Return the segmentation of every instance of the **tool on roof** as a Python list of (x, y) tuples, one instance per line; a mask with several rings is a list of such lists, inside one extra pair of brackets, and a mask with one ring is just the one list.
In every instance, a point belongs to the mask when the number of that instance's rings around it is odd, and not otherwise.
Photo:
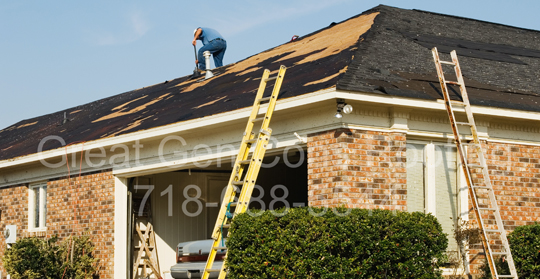
[(195, 59), (195, 63), (196, 67), (192, 75), (189, 79), (189, 80), (197, 78), (203, 75), (199, 72), (199, 70), (197, 62), (198, 58), (197, 57), (197, 53), (196, 46), (192, 46), (194, 47)]
[[(457, 149), (459, 153), (464, 174), (467, 182), (469, 194), (480, 230), (481, 237), (484, 249), (489, 265), (493, 279), (504, 278), (512, 278), (517, 279), (518, 277), (501, 216), (489, 175), (488, 169), (474, 119), (465, 85), (455, 49), (451, 52), (452, 62), (444, 61), (440, 60), (437, 48), (433, 48), (432, 52), (444, 99), (445, 104), (452, 128)], [(504, 256), (510, 269), (510, 275), (500, 275), (496, 269), (494, 256)], [(463, 143), (458, 127), (465, 126), (469, 127), (474, 141), (470, 143)], [(457, 81), (446, 81), (442, 65), (452, 65), (457, 77)], [(462, 101), (455, 100), (451, 100), (448, 89), (447, 84), (459, 86), (461, 94)], [(462, 122), (456, 121), (456, 115), (453, 106), (458, 106), (464, 108), (467, 121)], [(468, 160), (475, 159), (480, 163), (474, 164)], [(481, 172), (472, 172), (472, 168), (481, 170)], [(473, 174), (480, 174), (473, 179)], [(471, 148), (465, 149), (465, 145)], [(495, 219), (494, 223), (491, 221)]]
[[(240, 149), (236, 159), (224, 197), (220, 205), (220, 211), (218, 215), (212, 235), (213, 245), (208, 258), (202, 278), (208, 279), (211, 273), (215, 273), (219, 272), (219, 278), (224, 279), (226, 275), (225, 264), (219, 269), (212, 269), (215, 258), (218, 251), (227, 250), (226, 246), (221, 243), (224, 235), (222, 230), (230, 227), (231, 220), (237, 215), (247, 210), (260, 168), (271, 136), (272, 130), (269, 126), (270, 121), (276, 105), (277, 100), (286, 69), (286, 67), (281, 66), (276, 77), (269, 78), (270, 70), (265, 70), (262, 77), (241, 143)], [(267, 82), (276, 79), (271, 96), (267, 97), (263, 97)], [(263, 102), (269, 102), (265, 115), (259, 115), (259, 111)], [(253, 128), (255, 122), (261, 122), (259, 131)], [(241, 191), (239, 197), (235, 197), (237, 188), (241, 186)], [(231, 207), (236, 207), (231, 217)], [(253, 153), (250, 154), (250, 149), (254, 146)]]

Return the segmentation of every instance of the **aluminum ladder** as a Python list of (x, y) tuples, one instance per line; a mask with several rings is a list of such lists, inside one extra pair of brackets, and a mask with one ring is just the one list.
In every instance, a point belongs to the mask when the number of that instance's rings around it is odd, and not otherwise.
[[(230, 228), (230, 223), (233, 217), (247, 210), (256, 181), (271, 135), (272, 131), (269, 127), (270, 121), (275, 108), (282, 82), (286, 71), (286, 67), (281, 66), (276, 77), (269, 77), (271, 71), (265, 70), (262, 77), (252, 109), (241, 143), (237, 157), (220, 208), (212, 235), (213, 245), (208, 258), (202, 278), (209, 279), (210, 273), (219, 272), (219, 278), (222, 279), (226, 276), (225, 264), (222, 265), (221, 269), (212, 269), (217, 252), (227, 250), (223, 244), (223, 230)], [(267, 82), (275, 80), (275, 82), (271, 96), (267, 97), (263, 97)], [(261, 103), (268, 102), (268, 106), (264, 116), (260, 116)], [(241, 186), (241, 191), (239, 196), (236, 201), (236, 190)], [(254, 128), (256, 123), (261, 123), (258, 132)], [(235, 208), (233, 214), (230, 211), (231, 206)], [(249, 153), (253, 146), (253, 153)]]
[[(471, 198), (473, 207), (480, 230), (481, 237), (484, 249), (490, 268), (493, 279), (504, 278), (518, 278), (515, 266), (494, 192), (490, 179), (488, 169), (481, 144), (478, 137), (477, 130), (457, 55), (454, 49), (450, 54), (453, 62), (443, 61), (440, 60), (437, 48), (433, 48), (432, 52), (443, 95), (446, 108), (452, 128), (457, 149), (459, 153), (463, 170), (468, 186), (469, 195)], [(500, 275), (496, 269), (494, 256), (505, 256), (507, 262), (510, 270), (511, 275)], [(444, 74), (442, 64), (453, 66), (458, 81), (446, 81)], [(458, 127), (465, 126), (470, 128), (473, 140), (471, 143), (463, 143)], [(461, 95), (462, 101), (451, 100), (449, 95), (448, 84), (459, 86)], [(467, 122), (456, 122), (456, 116), (453, 106), (462, 107), (466, 114)], [(470, 163), (465, 152), (464, 146), (471, 147), (466, 150), (471, 151), (471, 155), (476, 154), (479, 164)], [(482, 176), (476, 177), (477, 181), (472, 178), (471, 169), (480, 169)], [(499, 251), (494, 251), (493, 243), (497, 243), (499, 240), (504, 249), (498, 249)], [(490, 216), (495, 218), (495, 223), (490, 225), (487, 221)], [(485, 199), (486, 193), (489, 198)]]

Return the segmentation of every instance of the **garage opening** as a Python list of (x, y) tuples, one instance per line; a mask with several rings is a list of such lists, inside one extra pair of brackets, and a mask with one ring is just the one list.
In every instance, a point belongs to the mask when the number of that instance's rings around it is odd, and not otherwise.
[[(143, 231), (151, 224), (154, 230), (155, 240), (155, 256), (161, 274), (167, 274), (171, 267), (176, 264), (176, 246), (181, 242), (210, 239), (219, 211), (219, 207), (232, 171), (232, 163), (228, 162), (204, 167), (177, 170), (169, 172), (130, 178), (129, 183), (130, 206), (131, 217), (128, 223), (130, 235), (128, 241), (131, 248), (130, 258), (128, 262), (132, 264), (129, 278), (134, 278), (133, 274), (137, 274), (136, 278), (147, 278), (143, 266), (139, 268), (135, 266), (140, 248), (140, 239), (136, 230), (137, 225)], [(293, 151), (265, 157), (263, 164), (260, 170), (249, 207), (251, 209), (276, 209), (284, 207), (298, 207), (307, 206), (308, 202), (307, 171), (307, 151), (294, 149)]]

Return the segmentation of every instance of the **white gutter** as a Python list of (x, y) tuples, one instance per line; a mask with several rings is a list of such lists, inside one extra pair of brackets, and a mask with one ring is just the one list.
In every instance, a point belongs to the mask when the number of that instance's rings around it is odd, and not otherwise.
[[(368, 93), (362, 93), (351, 91), (336, 91), (336, 98), (340, 98), (348, 100), (352, 100), (377, 103), (388, 105), (402, 106), (406, 107), (431, 109), (440, 110), (446, 110), (443, 100), (432, 101), (434, 100), (426, 100), (407, 98), (378, 94)], [(535, 120), (540, 121), (540, 112), (532, 112), (508, 109), (479, 106), (471, 106), (472, 111), (476, 115), (496, 116), (501, 117), (520, 119)]]

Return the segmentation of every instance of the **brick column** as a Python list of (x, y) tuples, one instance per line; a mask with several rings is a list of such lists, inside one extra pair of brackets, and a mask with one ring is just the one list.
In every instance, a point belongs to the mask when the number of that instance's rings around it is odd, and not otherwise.
[(406, 210), (406, 137), (404, 133), (355, 130), (341, 128), (308, 135), (308, 200), (310, 206), (326, 206), (330, 207), (343, 206), (350, 208), (356, 208)]

